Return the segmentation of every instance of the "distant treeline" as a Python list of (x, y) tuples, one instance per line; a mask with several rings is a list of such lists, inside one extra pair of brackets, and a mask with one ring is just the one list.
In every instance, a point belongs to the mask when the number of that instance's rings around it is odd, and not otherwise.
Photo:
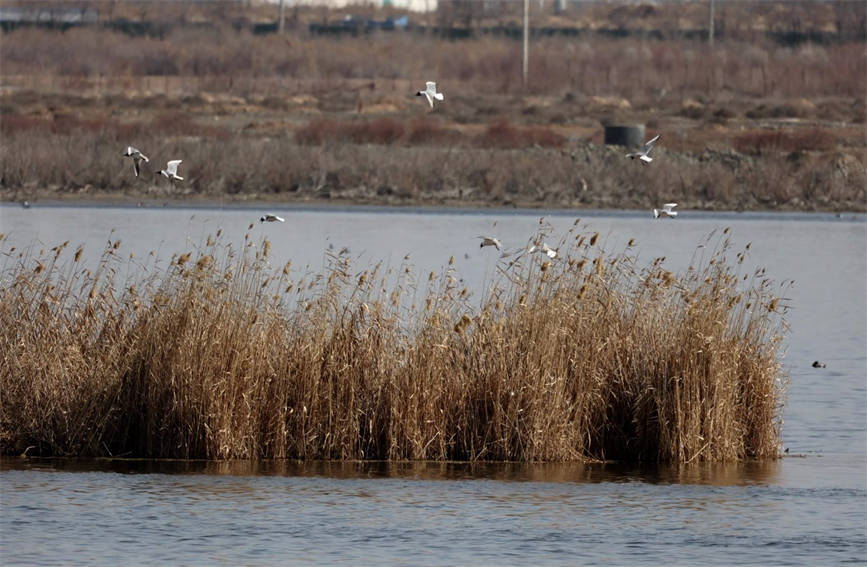
[[(64, 31), (76, 27), (99, 27), (133, 36), (164, 38), (174, 30), (183, 29), (215, 30), (224, 27), (225, 23), (215, 21), (153, 20), (133, 20), (125, 18), (100, 19), (97, 8), (73, 8), (28, 10), (14, 7), (0, 7), (0, 29), (7, 32), (24, 27), (34, 27)], [(427, 25), (415, 23), (405, 17), (396, 19), (389, 17), (382, 20), (354, 18), (333, 22), (311, 22), (305, 27), (311, 35), (338, 36), (355, 36), (384, 32), (412, 33), (453, 40), (493, 37), (522, 38), (523, 29), (517, 25), (464, 26), (460, 25)], [(748, 31), (740, 29), (728, 33), (724, 24), (718, 24), (713, 31), (716, 39), (754, 40), (763, 38), (784, 46), (797, 46), (805, 43), (828, 44), (867, 41), (867, 19), (848, 26), (838, 26), (838, 30), (802, 29), (798, 26), (787, 29), (774, 28), (763, 31)], [(709, 28), (661, 29), (645, 29), (620, 26), (588, 28), (587, 27), (532, 26), (529, 33), (533, 37), (548, 37), (559, 36), (577, 38), (605, 37), (610, 38), (639, 38), (657, 40), (700, 40), (709, 37)], [(236, 18), (225, 22), (236, 31), (248, 31), (257, 35), (278, 33), (279, 21), (252, 22), (245, 18)]]

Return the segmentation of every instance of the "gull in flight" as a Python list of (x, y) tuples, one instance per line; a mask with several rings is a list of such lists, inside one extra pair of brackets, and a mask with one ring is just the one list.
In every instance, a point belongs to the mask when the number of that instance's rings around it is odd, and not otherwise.
[(183, 177), (178, 176), (177, 173), (178, 166), (182, 163), (182, 160), (172, 160), (167, 162), (166, 170), (160, 170), (159, 173), (171, 180), (183, 180)]
[(652, 148), (655, 142), (659, 139), (660, 135), (657, 135), (646, 143), (643, 149), (637, 152), (630, 153), (625, 156), (632, 159), (638, 158), (644, 162), (648, 163), (652, 162), (653, 158), (648, 155)]
[(553, 259), (557, 256), (557, 251), (551, 248), (545, 243), (543, 243), (541, 247), (541, 252)]
[(483, 240), (480, 244), (480, 248), (487, 246), (494, 246), (498, 251), (501, 250), (501, 242), (497, 238), (482, 236), (477, 237)]
[(426, 84), (426, 90), (417, 92), (415, 96), (425, 96), (427, 99), (432, 109), (434, 105), (434, 99), (441, 101), (444, 100), (444, 94), (436, 92), (436, 82), (427, 81)]
[(673, 210), (677, 205), (677, 203), (665, 203), (662, 209), (653, 209), (654, 218), (665, 217), (676, 217), (678, 214), (678, 212)]
[(536, 251), (546, 254), (550, 258), (556, 258), (557, 254), (557, 251), (549, 246), (545, 243), (542, 243), (541, 246), (532, 245), (527, 251), (528, 253), (532, 253)]
[(149, 160), (146, 156), (141, 153), (141, 151), (134, 147), (128, 146), (125, 153), (122, 155), (125, 157), (130, 157), (133, 159), (134, 169), (135, 176), (138, 177), (140, 172), (140, 164), (142, 161), (149, 162)]
[(276, 215), (272, 214), (268, 213), (270, 214), (265, 214), (264, 216), (260, 217), (260, 222), (284, 222), (286, 221), (282, 218)]

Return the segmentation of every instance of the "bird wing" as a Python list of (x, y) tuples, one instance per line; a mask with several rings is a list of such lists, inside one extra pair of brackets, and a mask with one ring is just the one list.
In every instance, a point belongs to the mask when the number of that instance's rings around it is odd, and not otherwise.
[(639, 159), (647, 163), (649, 163), (653, 161), (653, 158), (650, 157), (645, 154), (643, 154), (639, 156)]
[(646, 143), (644, 147), (644, 152), (649, 152), (652, 147), (657, 140), (659, 139), (660, 135), (657, 135)]
[(430, 91), (424, 91), (424, 94), (428, 101), (430, 106), (433, 107), (433, 99), (431, 95)]
[(667, 203), (663, 205), (664, 208), (670, 210), (677, 206), (677, 203)]
[(167, 162), (167, 164), (166, 171), (172, 174), (176, 174), (179, 164), (182, 163), (182, 160), (172, 160)]
[(436, 92), (436, 83), (434, 82), (429, 81), (427, 82), (426, 83), (426, 87), (427, 91), (432, 93), (432, 94)]
[(134, 172), (136, 177), (140, 176), (139, 175), (140, 169), (139, 160), (133, 160), (134, 168)]

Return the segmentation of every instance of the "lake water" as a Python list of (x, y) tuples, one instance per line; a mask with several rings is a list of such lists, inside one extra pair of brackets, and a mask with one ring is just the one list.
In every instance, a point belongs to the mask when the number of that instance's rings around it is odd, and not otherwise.
[[(655, 221), (647, 212), (546, 212), (341, 209), (274, 209), (287, 223), (258, 224), (261, 209), (148, 208), (0, 205), (0, 230), (7, 238), (1, 248), (85, 244), (87, 258), (94, 262), (110, 238), (140, 258), (155, 249), (162, 258), (191, 250), (220, 227), (228, 241), (241, 243), (251, 221), (253, 239), (269, 236), (274, 266), (291, 259), (296, 270), (319, 270), (327, 261), (326, 250), (346, 247), (360, 270), (380, 260), (397, 267), (408, 253), (417, 274), (441, 269), (453, 254), (459, 275), (471, 289), (481, 290), (492, 277), (498, 256), (492, 248), (479, 249), (477, 235), (494, 234), (509, 248), (523, 245), (538, 230), (540, 215), (553, 227), (554, 241), (580, 217), (584, 230), (599, 231), (606, 250), (619, 252), (632, 237), (644, 261), (665, 255), (668, 269), (683, 270), (706, 235), (730, 226), (736, 252), (752, 241), (747, 264), (764, 267), (774, 281), (795, 280), (785, 294), (791, 303), (785, 363), (790, 379), (782, 438), (791, 455), (773, 463), (709, 466), (635, 468), (619, 466), (403, 463), (206, 463), (8, 459), (0, 460), (0, 556), (4, 564), (114, 564), (118, 562), (205, 564), (364, 564), (439, 565), (464, 564), (730, 564), (773, 565), (864, 563), (867, 556), (867, 220), (863, 215), (733, 214), (683, 212), (676, 220)], [(811, 368), (815, 359), (827, 363), (827, 368)]]

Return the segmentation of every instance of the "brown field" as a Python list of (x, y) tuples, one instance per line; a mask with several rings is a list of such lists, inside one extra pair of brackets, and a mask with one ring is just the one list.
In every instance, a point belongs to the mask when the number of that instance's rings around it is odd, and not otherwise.
[[(309, 23), (338, 22), (351, 10), (293, 9), (287, 34), (252, 34), (255, 22), (273, 22), (277, 11), (264, 5), (244, 11), (207, 4), (152, 5), (95, 2), (107, 26), (54, 30), (19, 28), (0, 35), (0, 199), (103, 199), (124, 201), (184, 199), (496, 206), (642, 208), (673, 200), (693, 209), (865, 210), (867, 178), (864, 82), (867, 60), (861, 35), (867, 8), (857, 2), (737, 3), (720, 11), (716, 44), (682, 35), (702, 28), (706, 11), (699, 2), (655, 7), (595, 4), (556, 15), (534, 11), (534, 24), (540, 29), (577, 25), (584, 35), (533, 37), (528, 86), (521, 84), (520, 41), (479, 32), (469, 40), (445, 40), (434, 32), (386, 32), (326, 38), (307, 31)], [(420, 25), (483, 28), (515, 23), (514, 6), (480, 10), (481, 3), (444, 2), (438, 13), (412, 16)], [(623, 159), (624, 148), (602, 146), (603, 124), (646, 124), (647, 135), (663, 135), (649, 168)], [(428, 79), (436, 79), (447, 99), (433, 110), (413, 94)], [(130, 143), (152, 158), (139, 179), (120, 155)], [(161, 23), (160, 34), (129, 35), (107, 25), (115, 21)], [(182, 159), (184, 182), (174, 186), (154, 175), (168, 159)], [(793, 31), (827, 34), (827, 43), (781, 43), (776, 35)], [(351, 12), (380, 18), (398, 13), (367, 8)], [(602, 29), (626, 30), (620, 39), (592, 31)], [(668, 34), (653, 39), (648, 30)]]
[[(67, 199), (154, 200), (180, 199), (552, 207), (644, 208), (672, 199), (693, 209), (865, 210), (867, 178), (864, 83), (867, 59), (857, 23), (867, 10), (857, 3), (736, 4), (721, 11), (717, 43), (676, 35), (701, 28), (704, 9), (691, 3), (683, 4), (676, 19), (666, 4), (636, 17), (636, 6), (597, 4), (555, 15), (533, 12), (534, 25), (628, 30), (622, 39), (601, 35), (533, 37), (528, 87), (521, 86), (520, 41), (480, 33), (468, 40), (445, 41), (433, 33), (387, 32), (333, 38), (307, 32), (309, 22), (339, 22), (347, 11), (293, 10), (287, 34), (254, 35), (245, 26), (275, 18), (274, 10), (258, 6), (241, 14), (209, 5), (173, 4), (156, 12), (145, 4), (96, 4), (105, 20), (164, 22), (161, 35), (129, 35), (109, 27), (74, 28), (67, 31), (21, 28), (0, 35), (0, 198), (7, 200)], [(663, 135), (650, 168), (622, 159), (623, 148), (602, 146), (603, 124), (646, 124), (647, 135)], [(478, 10), (479, 4), (452, 2), (435, 14), (413, 16), (421, 25), (468, 25), (473, 29), (514, 23), (514, 9)], [(782, 44), (770, 38), (791, 29), (836, 35), (830, 43)], [(428, 78), (436, 78), (447, 99), (432, 111), (414, 93)], [(119, 154), (131, 143), (153, 159), (139, 179)], [(184, 182), (173, 187), (155, 174), (168, 159), (183, 159)], [(640, 35), (636, 21), (671, 35), (659, 40)], [(367, 8), (353, 11), (378, 18), (397, 13)], [(744, 26), (767, 20), (777, 27)]]
[(624, 460), (657, 462), (730, 461), (778, 458), (784, 383), (778, 349), (786, 305), (762, 270), (746, 274), (741, 267), (745, 251), (734, 255), (725, 234), (707, 238), (689, 270), (677, 275), (662, 268), (662, 258), (641, 267), (631, 250), (608, 251), (577, 225), (555, 243), (544, 224), (532, 240), (551, 242), (560, 252), (556, 259), (529, 253), (501, 265), (500, 276), (482, 298), (461, 287), (451, 264), (440, 273), (415, 274), (411, 265), (357, 267), (335, 254), (327, 271), (292, 280), (288, 267), (269, 265), (269, 241), (247, 242), (240, 251), (222, 242), (219, 231), (194, 250), (173, 256), (169, 264), (128, 257), (120, 241), (110, 242), (94, 272), (80, 267), (85, 251), (60, 244), (50, 250), (16, 250), (0, 243), (3, 286), (0, 298), (0, 453), (9, 454), (231, 459), (238, 458), (487, 460), (550, 461)]

